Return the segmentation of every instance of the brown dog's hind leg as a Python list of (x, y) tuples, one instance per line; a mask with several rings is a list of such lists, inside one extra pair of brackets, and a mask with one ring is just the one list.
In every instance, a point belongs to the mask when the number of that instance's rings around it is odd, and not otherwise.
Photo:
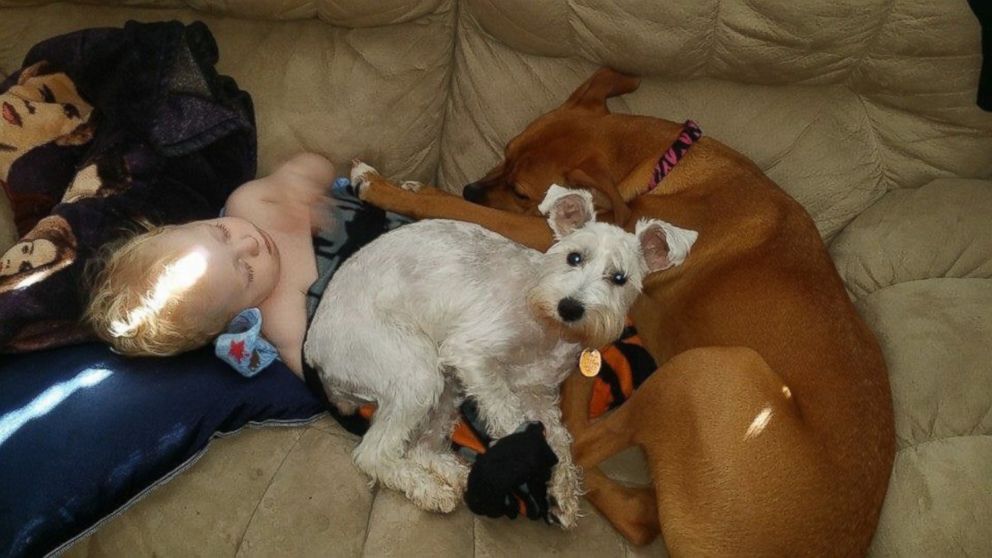
[(649, 487), (632, 487), (623, 485), (608, 477), (595, 466), (584, 470), (584, 485), (586, 492), (585, 496), (610, 522), (617, 531), (633, 544), (639, 546), (649, 544), (660, 534), (656, 492)]
[(631, 438), (633, 431), (626, 422), (631, 419), (630, 408), (625, 404), (597, 421), (591, 423), (588, 418), (589, 401), (594, 381), (574, 372), (563, 385), (561, 398), (564, 420), (574, 439), (572, 451), (576, 464), (583, 468), (585, 495), (592, 505), (609, 520), (615, 529), (635, 545), (649, 544), (660, 533), (655, 492), (650, 488), (625, 486), (611, 479), (601, 472), (598, 465), (603, 460), (627, 448), (632, 444)]
[(658, 513), (665, 542), (672, 556), (728, 555), (755, 556), (864, 554), (847, 532), (857, 510), (838, 514), (845, 479), (800, 416), (792, 390), (758, 353), (748, 348), (710, 347), (690, 350), (675, 356), (650, 377), (624, 406), (631, 405), (633, 440), (644, 448), (657, 494)]

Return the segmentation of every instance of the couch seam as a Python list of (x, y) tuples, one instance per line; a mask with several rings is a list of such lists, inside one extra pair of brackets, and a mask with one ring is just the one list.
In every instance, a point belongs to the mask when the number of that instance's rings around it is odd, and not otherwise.
[(856, 62), (852, 64), (847, 76), (846, 80), (853, 90), (853, 81), (855, 77), (855, 73), (864, 63), (873, 48), (877, 45), (884, 28), (891, 18), (895, 10), (896, 0), (889, 0), (885, 14), (880, 17), (880, 21), (873, 33), (873, 36), (868, 41), (863, 52)]
[(299, 445), (300, 440), (310, 428), (300, 433), (294, 443), (287, 451), (279, 465), (273, 473), (271, 477), (251, 513), (235, 549), (235, 557), (240, 553), (247, 533), (257, 513), (259, 506), (265, 499), (275, 481), (279, 473), (284, 466), (287, 459)]
[(888, 192), (892, 188), (893, 184), (889, 177), (889, 172), (882, 153), (881, 142), (877, 133), (876, 124), (869, 111), (866, 100), (862, 95), (849, 86), (848, 89), (856, 98), (860, 104), (867, 122), (868, 134), (871, 141), (880, 172), (880, 177), (879, 181), (885, 192)]
[(444, 146), (450, 114), (453, 110), (455, 79), (455, 74), (457, 70), (457, 53), (460, 43), (460, 19), (461, 15), (460, 2), (456, 0), (451, 0), (452, 12), (452, 39), (448, 61), (448, 72), (445, 88), (446, 94), (437, 141), (437, 158), (434, 169), (433, 184), (440, 187), (440, 174), (443, 156), (442, 150)]
[(374, 509), (375, 503), (377, 499), (379, 491), (379, 485), (377, 482), (373, 487), (368, 511), (366, 521), (365, 533), (363, 538), (360, 556), (366, 556), (365, 552), (371, 531), (371, 520)]
[(988, 438), (992, 439), (992, 434), (984, 434), (980, 433), (978, 434), (967, 434), (955, 435), (938, 438), (934, 438), (925, 440), (897, 449), (896, 454), (900, 454), (908, 450), (914, 450), (922, 446), (925, 446), (934, 443), (963, 438)]
[(877, 294), (888, 289), (907, 284), (938, 280), (965, 281), (992, 281), (991, 277), (953, 277), (941, 276), (939, 277), (928, 277), (897, 282), (887, 285), (882, 286), (857, 298), (854, 302), (859, 303), (866, 302), (869, 298), (873, 297)]
[(712, 69), (713, 64), (716, 57), (717, 46), (719, 42), (718, 28), (720, 24), (720, 19), (722, 4), (722, 0), (716, 0), (716, 7), (713, 20), (713, 24), (710, 32), (709, 43), (710, 52), (705, 63), (702, 67), (704, 77), (708, 77), (712, 78), (716, 75)]

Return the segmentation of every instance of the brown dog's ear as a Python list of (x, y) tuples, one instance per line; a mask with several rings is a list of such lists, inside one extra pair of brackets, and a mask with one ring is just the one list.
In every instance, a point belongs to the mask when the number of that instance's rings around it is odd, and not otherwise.
[(585, 82), (577, 88), (565, 102), (564, 106), (607, 113), (606, 99), (632, 92), (638, 88), (640, 81), (640, 77), (623, 74), (604, 66), (598, 70)]
[(613, 213), (613, 225), (624, 226), (631, 212), (620, 195), (612, 178), (598, 158), (591, 157), (584, 160), (578, 167), (566, 172), (564, 178), (568, 184), (589, 189), (601, 195), (595, 197), (602, 201), (606, 201), (610, 205), (606, 208)]

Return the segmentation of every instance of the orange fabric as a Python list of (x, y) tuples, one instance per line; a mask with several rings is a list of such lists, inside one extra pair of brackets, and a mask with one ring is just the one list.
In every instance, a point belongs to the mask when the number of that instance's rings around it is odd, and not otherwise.
[[(473, 451), (480, 454), (485, 453), (486, 449), (482, 443), (476, 436), (472, 430), (461, 421), (458, 421), (452, 434), (452, 441), (460, 446), (468, 448)], [(358, 412), (360, 416), (366, 420), (371, 420), (376, 411), (376, 406), (372, 404), (367, 404), (360, 407)]]
[(460, 421), (456, 425), (452, 435), (452, 441), (460, 446), (465, 447), (479, 454), (485, 453), (486, 448), (470, 428)]
[(371, 404), (367, 404), (360, 407), (359, 409), (359, 413), (363, 418), (370, 421), (375, 412), (376, 406)]

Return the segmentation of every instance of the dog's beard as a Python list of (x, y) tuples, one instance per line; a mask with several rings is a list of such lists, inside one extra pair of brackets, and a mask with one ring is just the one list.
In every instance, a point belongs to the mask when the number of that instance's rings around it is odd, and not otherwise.
[(530, 290), (527, 297), (528, 305), (533, 315), (551, 331), (556, 331), (560, 337), (569, 342), (578, 344), (588, 349), (598, 349), (608, 345), (620, 337), (623, 330), (625, 316), (614, 316), (610, 314), (587, 310), (582, 318), (575, 322), (564, 322), (559, 316), (557, 310), (557, 301), (551, 302), (541, 291), (540, 287)]
[(620, 337), (624, 322), (622, 318), (617, 318), (609, 314), (587, 311), (585, 316), (574, 324), (567, 324), (565, 328), (567, 332), (575, 335), (583, 346), (592, 349), (598, 349), (608, 345)]

